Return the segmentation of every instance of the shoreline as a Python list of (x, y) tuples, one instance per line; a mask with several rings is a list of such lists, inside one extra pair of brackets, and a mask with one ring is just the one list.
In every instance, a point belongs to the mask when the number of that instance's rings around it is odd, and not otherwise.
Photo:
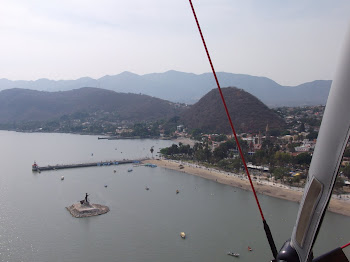
[[(147, 160), (147, 163), (155, 164), (161, 167), (197, 176), (223, 184), (247, 190), (252, 191), (248, 180), (245, 175), (239, 175), (205, 167), (180, 161), (168, 160), (161, 159), (157, 160), (153, 159), (154, 160)], [(283, 185), (266, 181), (253, 181), (256, 193), (286, 200), (300, 203), (303, 193), (303, 189), (293, 187), (293, 188)], [(338, 199), (333, 196), (328, 207), (328, 211), (347, 216), (350, 216), (350, 197)], [(178, 168), (180, 164), (184, 165), (182, 169)]]

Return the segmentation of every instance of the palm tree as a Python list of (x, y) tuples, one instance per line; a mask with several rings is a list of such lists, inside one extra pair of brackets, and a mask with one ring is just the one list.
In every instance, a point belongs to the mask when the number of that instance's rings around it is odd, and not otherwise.
[(152, 155), (152, 160), (153, 158), (153, 154), (154, 150), (153, 147), (155, 146), (152, 146), (150, 150), (150, 151)]

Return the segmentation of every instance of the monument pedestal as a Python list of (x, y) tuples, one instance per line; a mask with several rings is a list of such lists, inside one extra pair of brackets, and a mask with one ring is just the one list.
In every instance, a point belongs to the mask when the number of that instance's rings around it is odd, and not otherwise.
[(101, 205), (99, 204), (94, 204), (87, 202), (84, 201), (83, 203), (79, 202), (72, 205), (66, 208), (71, 214), (74, 217), (78, 218), (95, 216), (104, 214), (110, 211), (108, 206)]

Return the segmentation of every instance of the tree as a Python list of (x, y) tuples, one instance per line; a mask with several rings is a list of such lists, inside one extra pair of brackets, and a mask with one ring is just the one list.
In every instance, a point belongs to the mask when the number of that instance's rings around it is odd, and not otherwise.
[(272, 173), (276, 180), (277, 179), (281, 179), (281, 180), (286, 176), (288, 175), (288, 170), (286, 168), (280, 167), (276, 167), (278, 168), (274, 168), (272, 172)]
[(350, 148), (346, 148), (343, 156), (346, 157), (350, 157)]
[(171, 155), (176, 154), (178, 154), (178, 150), (179, 152), (178, 147), (176, 144), (172, 144), (172, 146), (170, 148), (170, 153)]
[(289, 151), (291, 152), (295, 152), (295, 148), (294, 144), (288, 144), (287, 146)]
[(225, 134), (220, 134), (219, 136), (215, 136), (214, 135), (213, 140), (219, 142), (227, 140), (227, 136)]
[(287, 164), (291, 162), (291, 157), (288, 153), (284, 153), (279, 151), (277, 151), (274, 156), (275, 161), (278, 165), (282, 165)]
[(335, 190), (339, 192), (341, 192), (343, 187), (345, 184), (345, 183), (344, 179), (338, 176), (335, 183)]
[(220, 160), (217, 164), (218, 166), (222, 168), (226, 171), (230, 171), (231, 172), (233, 171), (238, 173), (242, 166), (242, 162), (240, 158), (235, 158), (237, 159), (226, 159)]
[(294, 160), (296, 164), (302, 165), (304, 164), (309, 165), (311, 161), (312, 158), (310, 154), (308, 153), (302, 153), (298, 155), (297, 155)]
[(318, 135), (318, 132), (314, 131), (311, 131), (306, 137), (307, 139), (312, 140), (317, 139)]
[(134, 125), (133, 130), (134, 130), (133, 133), (134, 136), (147, 137), (149, 134), (148, 130), (146, 126), (147, 125), (142, 123), (138, 123)]
[(270, 135), (276, 137), (281, 135), (281, 130), (277, 129), (273, 129), (271, 130), (270, 131)]
[(267, 139), (268, 140), (263, 141), (262, 146), (263, 149), (268, 149), (273, 147), (273, 144), (271, 140)]
[(252, 162), (259, 165), (268, 163), (268, 155), (266, 150), (260, 150), (256, 151), (252, 158)]
[(292, 179), (292, 181), (293, 183), (297, 183), (299, 185), (301, 179), (300, 176), (294, 176)]
[(213, 154), (213, 155), (217, 160), (221, 160), (222, 159), (227, 158), (228, 154), (228, 150), (226, 146), (223, 145), (225, 144), (223, 144), (218, 147), (214, 149)]
[(190, 145), (185, 145), (181, 143), (179, 143), (179, 153), (188, 155), (192, 155), (193, 150), (191, 149)]
[(199, 161), (208, 161), (211, 157), (212, 155), (210, 150), (209, 149), (208, 141), (207, 141), (203, 143), (196, 143), (193, 148), (194, 156), (195, 159)]
[(170, 147), (164, 148), (163, 147), (160, 151), (161, 154), (166, 155), (171, 155), (178, 154), (179, 150), (177, 145), (176, 144), (172, 144), (172, 146)]
[(350, 179), (350, 165), (344, 165), (346, 166), (342, 168), (342, 171), (345, 176)]
[(194, 129), (193, 131), (192, 129), (191, 136), (192, 138), (196, 140), (201, 140), (201, 135), (202, 133), (200, 129)]

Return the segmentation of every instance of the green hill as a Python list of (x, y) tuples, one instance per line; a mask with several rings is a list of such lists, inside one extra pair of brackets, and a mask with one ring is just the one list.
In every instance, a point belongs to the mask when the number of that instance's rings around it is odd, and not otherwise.
[[(241, 89), (233, 87), (222, 88), (222, 89), (234, 126), (237, 132), (264, 132), (267, 125), (268, 125), (270, 129), (276, 129), (284, 126), (284, 121), (257, 98)], [(232, 133), (218, 89), (213, 89), (203, 97), (189, 109), (184, 112), (181, 118), (186, 126), (191, 129), (199, 129), (207, 133), (221, 133), (230, 134)]]

